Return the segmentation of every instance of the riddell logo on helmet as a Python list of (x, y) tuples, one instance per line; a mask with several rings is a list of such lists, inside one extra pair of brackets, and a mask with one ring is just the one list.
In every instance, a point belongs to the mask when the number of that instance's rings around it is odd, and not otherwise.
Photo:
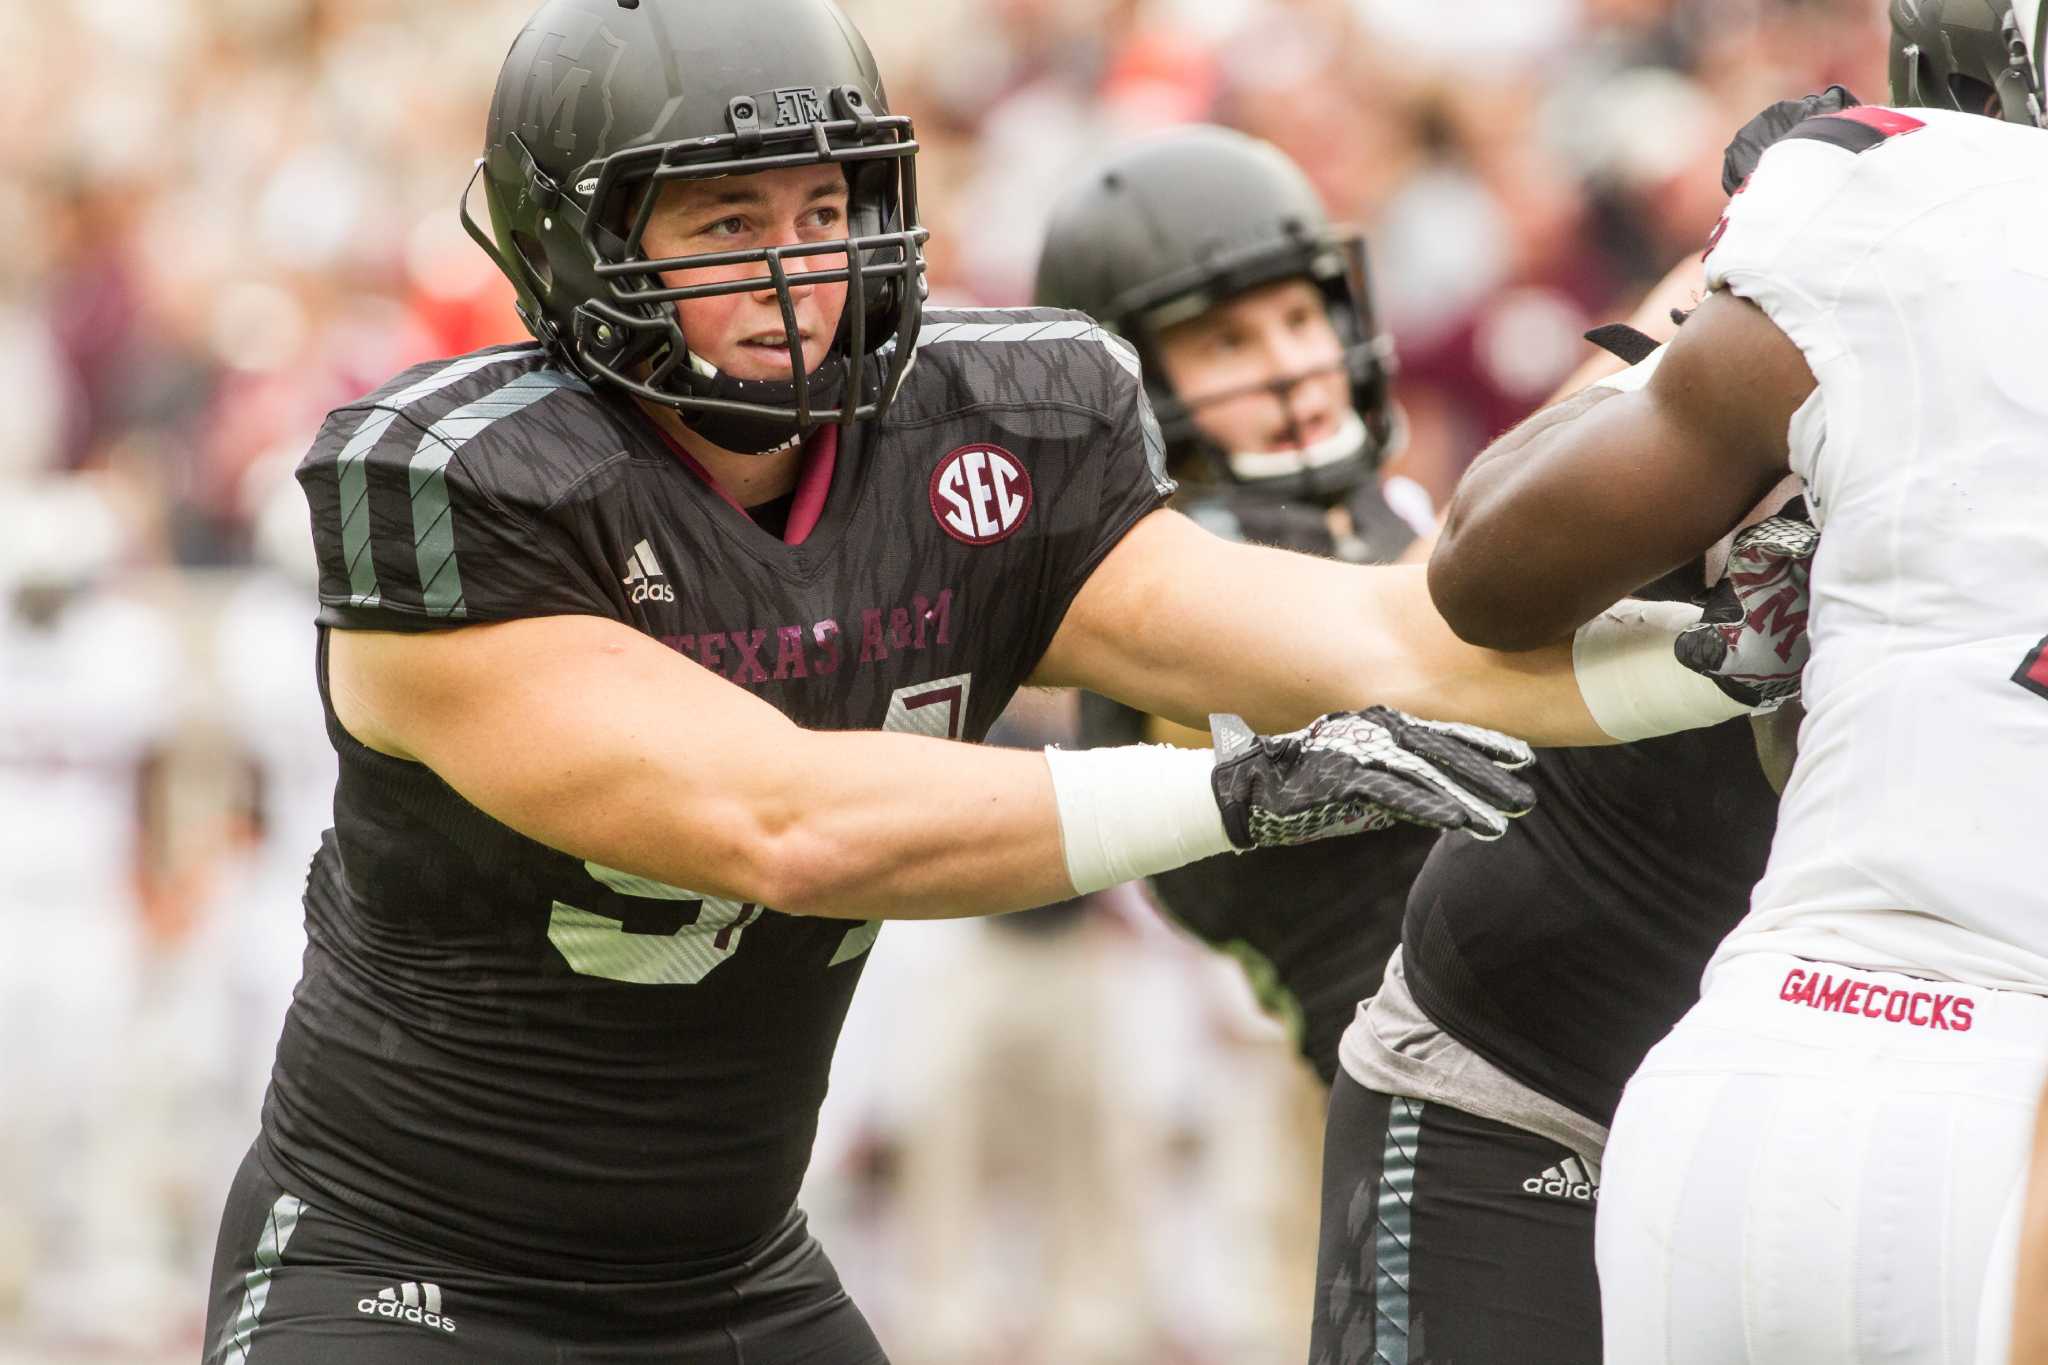
[(1034, 492), (1027, 471), (1013, 453), (994, 445), (978, 444), (957, 448), (941, 460), (932, 477), (930, 488), (931, 509), (943, 528), (956, 539), (973, 546), (994, 543), (1014, 533), (1031, 510)]

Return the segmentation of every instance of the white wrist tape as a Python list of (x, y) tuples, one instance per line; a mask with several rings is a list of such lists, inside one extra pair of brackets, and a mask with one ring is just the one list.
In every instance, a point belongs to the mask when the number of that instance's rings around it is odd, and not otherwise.
[(1579, 629), (1573, 641), (1574, 672), (1582, 698), (1599, 728), (1618, 741), (1628, 742), (1705, 726), (1749, 713), (1709, 679), (1685, 668), (1674, 655), (1674, 641), (1681, 630), (1699, 621), (1700, 609), (1685, 603), (1628, 601), (1616, 606)]
[(1606, 388), (1626, 393), (1640, 390), (1648, 384), (1669, 349), (1668, 345), (1661, 345), (1643, 360), (1628, 368), (1594, 381), (1589, 388)]
[(1214, 751), (1163, 745), (1135, 745), (1082, 751), (1047, 748), (1044, 753), (1053, 778), (1068, 872), (1076, 893), (1084, 894), (1178, 867), (1232, 849), (1211, 784)]

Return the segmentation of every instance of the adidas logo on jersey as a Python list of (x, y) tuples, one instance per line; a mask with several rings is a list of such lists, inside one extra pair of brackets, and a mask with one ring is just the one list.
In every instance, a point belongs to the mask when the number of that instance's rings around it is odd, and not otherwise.
[(441, 1288), (434, 1283), (406, 1282), (398, 1286), (381, 1289), (375, 1298), (366, 1297), (358, 1301), (356, 1309), (360, 1314), (408, 1322), (452, 1334), (457, 1330), (455, 1321), (441, 1313)]
[(1597, 1167), (1590, 1168), (1577, 1157), (1571, 1157), (1537, 1175), (1531, 1176), (1522, 1183), (1522, 1189), (1528, 1194), (1570, 1202), (1585, 1203), (1597, 1202), (1599, 1191)]
[(629, 560), (622, 584), (631, 590), (629, 599), (635, 603), (654, 601), (672, 603), (676, 600), (672, 587), (663, 580), (667, 577), (656, 560), (648, 542), (643, 539), (636, 546)]

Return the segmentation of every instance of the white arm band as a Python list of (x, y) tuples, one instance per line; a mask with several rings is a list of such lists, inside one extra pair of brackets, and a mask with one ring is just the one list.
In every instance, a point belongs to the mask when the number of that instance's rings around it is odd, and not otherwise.
[(1593, 382), (1588, 388), (1607, 388), (1622, 392), (1633, 392), (1644, 388), (1661, 364), (1669, 345), (1661, 345), (1643, 360), (1628, 368), (1606, 376)]
[(1178, 867), (1232, 849), (1211, 784), (1214, 751), (1162, 745), (1135, 745), (1080, 751), (1045, 749), (1056, 795), (1067, 868), (1076, 893), (1084, 894)]
[(1574, 672), (1584, 703), (1601, 729), (1616, 740), (1628, 742), (1706, 726), (1747, 714), (1749, 709), (1725, 694), (1715, 683), (1678, 663), (1673, 646), (1679, 632), (1700, 620), (1700, 609), (1684, 603), (1629, 601), (1616, 606), (1579, 629), (1573, 643)]

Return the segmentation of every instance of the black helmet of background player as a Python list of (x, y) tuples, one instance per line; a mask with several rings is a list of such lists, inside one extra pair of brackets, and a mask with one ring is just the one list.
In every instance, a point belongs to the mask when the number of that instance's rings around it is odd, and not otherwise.
[[(1145, 363), (1146, 381), (1175, 469), (1203, 459), (1223, 478), (1288, 497), (1335, 501), (1369, 477), (1395, 444), (1397, 424), (1389, 393), (1393, 347), (1376, 327), (1362, 233), (1330, 225), (1311, 182), (1287, 156), (1269, 143), (1218, 126), (1191, 126), (1148, 137), (1100, 167), (1056, 204), (1036, 276), (1037, 303), (1085, 311), (1138, 346)], [(1160, 359), (1161, 333), (1255, 288), (1303, 277), (1319, 288), (1342, 347), (1341, 365), (1348, 375), (1353, 409), (1335, 435), (1292, 452), (1223, 451), (1197, 425), (1199, 407), (1243, 396), (1243, 391), (1202, 396), (1194, 405), (1173, 392)], [(1283, 376), (1266, 386), (1283, 405), (1298, 376)]]
[[(492, 231), (488, 239), (463, 208), (464, 224), (513, 283), (525, 325), (562, 361), (589, 379), (673, 408), (705, 438), (726, 449), (749, 453), (783, 448), (814, 426), (880, 416), (912, 363), (924, 291), (911, 123), (889, 112), (882, 82), (866, 43), (831, 0), (549, 0), (531, 18), (504, 61), (490, 111), (485, 156), (479, 164)], [(665, 184), (835, 163), (848, 179), (847, 238), (650, 260), (641, 240)], [(724, 375), (688, 350), (674, 305), (681, 300), (772, 289), (779, 295), (791, 362), (788, 381), (743, 381)], [(847, 303), (825, 363), (806, 375), (790, 291), (793, 272), (799, 286), (847, 283)], [(671, 288), (657, 272), (758, 264), (749, 278)], [(784, 262), (807, 256), (834, 257), (832, 269), (790, 268)]]
[(1997, 116), (2014, 123), (2048, 127), (2048, 109), (2043, 103), (2042, 23), (2048, 0), (1890, 0), (1891, 35), (1890, 88), (1894, 103)]

